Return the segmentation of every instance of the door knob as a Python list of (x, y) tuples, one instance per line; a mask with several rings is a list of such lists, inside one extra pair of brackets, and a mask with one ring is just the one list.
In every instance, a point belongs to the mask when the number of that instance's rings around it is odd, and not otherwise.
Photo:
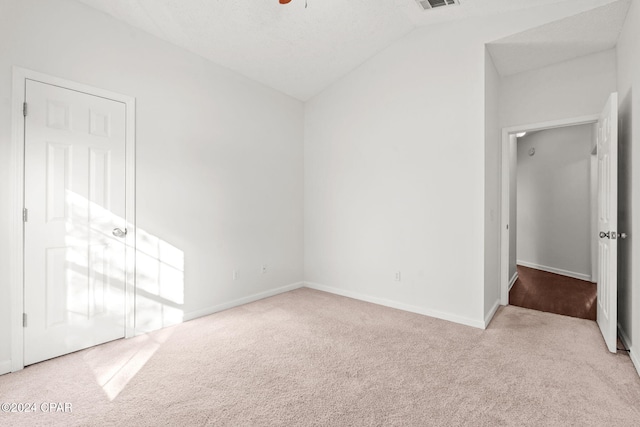
[(119, 228), (115, 228), (112, 232), (112, 233), (115, 237), (122, 238), (126, 236), (127, 232), (126, 228), (124, 231)]
[(610, 236), (609, 232), (605, 232), (607, 233), (601, 231), (599, 235), (600, 238), (610, 238)]

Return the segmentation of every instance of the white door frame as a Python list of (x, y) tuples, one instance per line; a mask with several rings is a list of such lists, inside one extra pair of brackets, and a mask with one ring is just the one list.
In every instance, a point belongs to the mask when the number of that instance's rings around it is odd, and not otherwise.
[(599, 119), (599, 115), (594, 115), (584, 116), (517, 126), (502, 128), (501, 157), (501, 185), (500, 234), (500, 259), (501, 305), (508, 305), (509, 301), (509, 284), (510, 280), (509, 273), (509, 229), (507, 228), (510, 222), (509, 208), (510, 204), (509, 171), (510, 173), (509, 143), (510, 135), (521, 132), (526, 132), (544, 130), (563, 127), (597, 123)]
[(10, 308), (11, 330), (11, 368), (12, 372), (24, 369), (23, 309), (24, 305), (23, 291), (24, 287), (24, 226), (23, 219), (24, 197), (24, 145), (25, 141), (23, 107), (26, 91), (26, 80), (32, 80), (125, 103), (126, 112), (125, 194), (125, 220), (128, 233), (125, 238), (126, 255), (125, 294), (125, 337), (132, 337), (135, 332), (135, 307), (134, 303), (135, 289), (135, 243), (136, 239), (135, 210), (135, 98), (14, 66), (13, 71), (12, 96), (12, 140), (11, 151), (12, 165), (10, 173), (11, 223), (11, 234), (9, 238), (10, 250)]

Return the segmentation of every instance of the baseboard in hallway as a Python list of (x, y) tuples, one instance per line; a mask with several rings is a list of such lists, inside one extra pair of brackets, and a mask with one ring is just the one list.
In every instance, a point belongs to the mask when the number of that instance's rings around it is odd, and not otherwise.
[(517, 306), (574, 317), (596, 321), (596, 305), (597, 287), (594, 283), (540, 270), (518, 265), (518, 278), (509, 293), (509, 303)]
[(549, 266), (543, 265), (521, 260), (517, 260), (517, 266), (521, 266), (534, 269), (556, 274), (573, 278), (586, 281), (591, 281), (591, 275), (572, 271)]

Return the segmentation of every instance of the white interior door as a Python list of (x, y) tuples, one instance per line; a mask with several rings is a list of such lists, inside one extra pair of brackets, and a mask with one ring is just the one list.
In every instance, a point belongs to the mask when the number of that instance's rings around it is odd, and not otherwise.
[(599, 119), (597, 127), (598, 183), (598, 228), (599, 232), (598, 247), (597, 313), (597, 321), (608, 348), (611, 352), (615, 353), (617, 348), (617, 217), (617, 179), (618, 175), (617, 140), (618, 101), (617, 93), (612, 93)]
[(25, 190), (24, 201), (27, 212), (24, 239), (24, 307), (27, 318), (24, 334), (24, 361), (26, 365), (123, 337), (125, 333), (125, 240), (119, 229), (125, 232), (125, 105), (117, 101), (27, 79), (26, 90), (27, 115), (25, 119)]

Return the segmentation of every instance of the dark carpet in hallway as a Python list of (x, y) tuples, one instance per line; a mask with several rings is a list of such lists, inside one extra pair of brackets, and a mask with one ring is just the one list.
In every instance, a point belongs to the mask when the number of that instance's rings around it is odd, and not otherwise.
[(509, 303), (516, 306), (590, 320), (596, 320), (596, 308), (597, 284), (581, 280), (522, 266), (517, 266), (518, 278), (509, 293)]

